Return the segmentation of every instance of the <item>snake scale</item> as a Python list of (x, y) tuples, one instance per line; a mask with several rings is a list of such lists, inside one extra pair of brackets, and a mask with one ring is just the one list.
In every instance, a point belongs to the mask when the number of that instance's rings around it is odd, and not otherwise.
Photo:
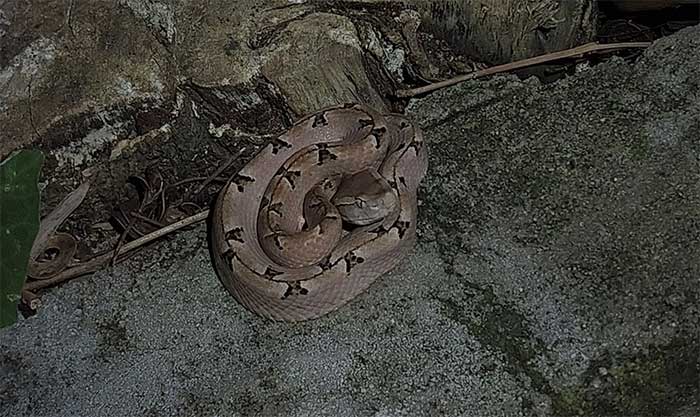
[(365, 105), (350, 103), (322, 109), (297, 121), (285, 132), (274, 139), (223, 187), (213, 208), (211, 242), (213, 263), (221, 281), (234, 298), (252, 312), (275, 321), (300, 321), (319, 317), (339, 308), (368, 288), (377, 278), (394, 268), (411, 250), (415, 242), (417, 210), (417, 189), (427, 170), (427, 150), (420, 129), (399, 113), (381, 114)]

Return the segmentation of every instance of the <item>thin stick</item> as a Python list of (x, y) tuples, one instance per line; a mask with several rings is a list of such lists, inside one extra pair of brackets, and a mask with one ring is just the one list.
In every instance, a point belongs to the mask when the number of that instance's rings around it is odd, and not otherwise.
[[(29, 291), (33, 291), (53, 285), (83, 275), (94, 272), (109, 262), (115, 254), (116, 250), (113, 250), (104, 254), (96, 256), (87, 261), (65, 270), (53, 277), (42, 281), (35, 281), (25, 284), (24, 290)], [(125, 243), (120, 249), (119, 256), (148, 243), (165, 235), (188, 226), (206, 219), (209, 214), (209, 210), (205, 210), (201, 212), (164, 227), (130, 242)]]
[[(115, 249), (113, 252), (113, 255), (110, 261), (111, 265), (114, 266), (117, 258), (120, 252), (122, 246), (128, 234), (130, 233), (136, 222), (134, 217), (131, 217), (126, 228), (120, 236)], [(140, 203), (139, 211), (143, 209), (145, 200)]]
[(224, 171), (228, 168), (247, 150), (245, 146), (238, 151), (236, 155), (232, 155), (227, 161), (217, 168), (217, 170), (202, 183), (197, 189), (194, 193), (194, 195), (200, 194), (205, 188), (209, 184), (214, 180)]
[[(193, 182), (208, 180), (210, 179), (210, 177), (206, 177), (200, 176), (202, 177), (195, 177), (187, 178), (168, 185), (164, 188), (170, 189), (178, 187), (182, 185), (187, 184)], [(226, 182), (228, 178), (224, 177), (218, 177), (211, 179), (212, 182), (216, 181), (217, 182)]]
[(593, 52), (629, 48), (644, 48), (650, 45), (652, 42), (634, 42), (603, 44), (594, 43), (586, 44), (570, 49), (546, 54), (510, 63), (496, 66), (462, 75), (443, 81), (412, 89), (396, 90), (396, 97), (411, 97), (430, 92), (442, 88), (450, 86), (472, 79), (543, 63)]
[(166, 227), (166, 225), (156, 220), (152, 219), (137, 212), (132, 211), (130, 214), (134, 217), (144, 221), (154, 226), (161, 228)]

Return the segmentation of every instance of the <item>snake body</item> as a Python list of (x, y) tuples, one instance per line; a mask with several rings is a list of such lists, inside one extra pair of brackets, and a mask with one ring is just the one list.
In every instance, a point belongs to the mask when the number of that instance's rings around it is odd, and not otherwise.
[(268, 145), (223, 187), (212, 212), (211, 248), (214, 266), (224, 286), (246, 308), (266, 318), (282, 321), (300, 321), (319, 317), (340, 307), (368, 288), (377, 278), (395, 267), (411, 250), (415, 242), (418, 186), (427, 171), (427, 150), (420, 130), (401, 114), (381, 114), (366, 106), (358, 104), (346, 104), (320, 110), (300, 120)]

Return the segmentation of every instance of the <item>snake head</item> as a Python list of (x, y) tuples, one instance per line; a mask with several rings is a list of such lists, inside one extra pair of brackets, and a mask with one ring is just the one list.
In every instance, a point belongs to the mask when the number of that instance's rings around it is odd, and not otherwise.
[(357, 225), (368, 225), (383, 219), (398, 208), (398, 202), (396, 194), (386, 180), (373, 170), (365, 170), (345, 178), (332, 200), (344, 221)]

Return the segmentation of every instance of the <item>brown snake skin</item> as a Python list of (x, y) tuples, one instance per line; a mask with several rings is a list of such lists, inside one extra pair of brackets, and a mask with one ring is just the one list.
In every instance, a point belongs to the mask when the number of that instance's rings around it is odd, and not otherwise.
[(268, 145), (222, 189), (212, 213), (211, 247), (214, 266), (224, 286), (246, 308), (266, 318), (281, 321), (300, 321), (319, 317), (340, 307), (368, 288), (377, 278), (394, 268), (412, 249), (415, 242), (418, 187), (427, 170), (427, 151), (420, 129), (400, 114), (380, 114), (364, 105), (346, 104), (321, 110), (302, 119)]

